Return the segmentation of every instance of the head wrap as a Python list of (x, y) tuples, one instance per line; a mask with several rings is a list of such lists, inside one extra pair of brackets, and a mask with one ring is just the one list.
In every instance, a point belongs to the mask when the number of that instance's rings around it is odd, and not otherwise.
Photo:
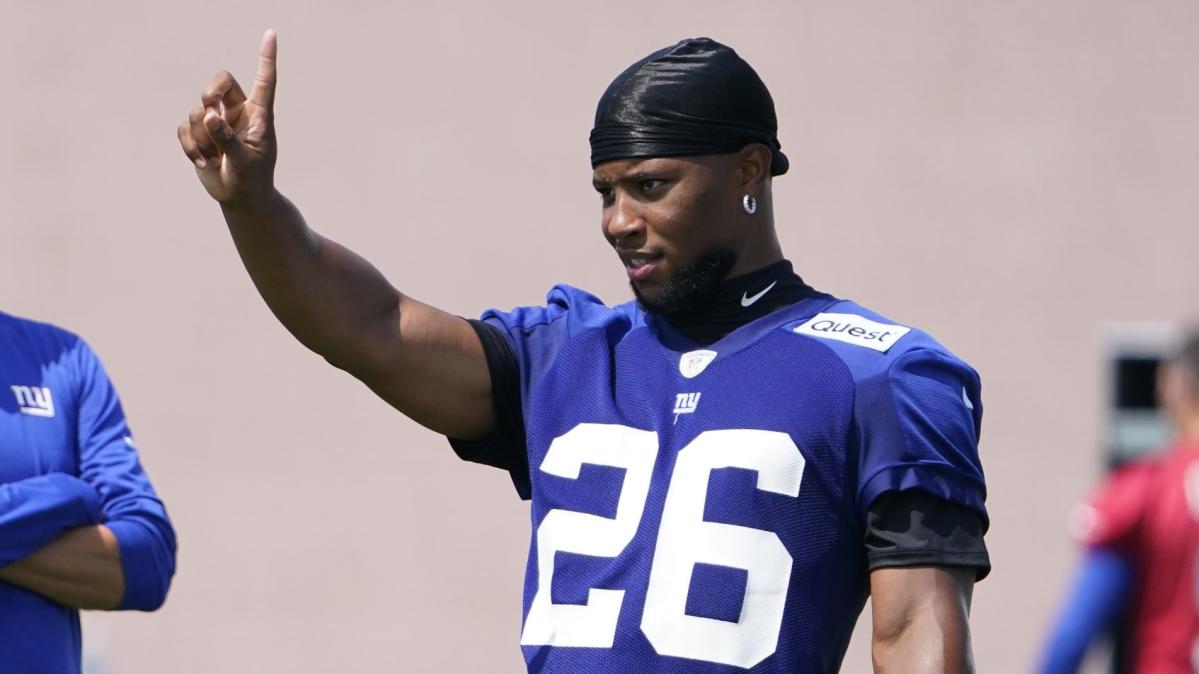
[(598, 103), (594, 127), (590, 135), (592, 167), (612, 160), (646, 157), (673, 157), (732, 153), (751, 143), (762, 143), (772, 150), (771, 175), (781, 175), (787, 171), (789, 163), (777, 139), (777, 121), (772, 97), (755, 71), (732, 49), (708, 38), (692, 38), (655, 52), (630, 66), (609, 85)]

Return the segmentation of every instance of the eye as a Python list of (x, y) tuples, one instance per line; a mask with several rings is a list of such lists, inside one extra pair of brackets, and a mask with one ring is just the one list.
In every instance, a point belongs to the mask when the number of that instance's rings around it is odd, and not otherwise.
[(641, 181), (640, 186), (642, 192), (651, 192), (661, 187), (666, 184), (666, 181), (658, 179), (648, 179)]
[(614, 193), (613, 189), (610, 187), (595, 187), (596, 191), (601, 197), (603, 203), (606, 204), (611, 203)]

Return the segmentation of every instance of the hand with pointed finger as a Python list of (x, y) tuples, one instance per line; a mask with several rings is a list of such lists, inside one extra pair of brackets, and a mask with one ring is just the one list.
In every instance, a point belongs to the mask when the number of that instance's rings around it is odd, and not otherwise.
[(201, 95), (201, 106), (191, 110), (187, 120), (178, 126), (178, 138), (184, 152), (193, 163), (200, 181), (211, 196), (225, 206), (250, 205), (268, 198), (274, 191), (273, 172), (277, 154), (273, 114), (273, 107), (276, 85), (277, 36), (273, 30), (267, 30), (262, 38), (256, 78), (248, 99), (239, 84), (229, 72), (223, 70), (212, 78)]

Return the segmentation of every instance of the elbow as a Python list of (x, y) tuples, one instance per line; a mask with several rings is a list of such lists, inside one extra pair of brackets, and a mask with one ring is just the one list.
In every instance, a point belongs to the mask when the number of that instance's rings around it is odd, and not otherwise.
[(396, 362), (396, 358), (401, 355), (400, 314), (401, 295), (394, 293), (366, 311), (325, 325), (320, 333), (309, 339), (301, 338), (301, 342), (331, 365), (360, 379)]
[(157, 592), (147, 595), (141, 602), (123, 607), (128, 610), (134, 610), (146, 612), (151, 612), (156, 611), (164, 605), (168, 592), (170, 581), (168, 580)]
[(140, 522), (125, 522), (120, 524), (122, 537), (119, 533), (117, 539), (122, 540), (121, 553), (121, 563), (124, 581), (124, 591), (116, 610), (155, 611), (165, 603), (176, 569), (177, 544), (173, 529), (164, 520), (161, 527), (153, 527)]
[(314, 348), (312, 350), (322, 357), (325, 362), (340, 370), (348, 373), (357, 378), (357, 372), (362, 369), (358, 362), (361, 358), (360, 355), (344, 352), (332, 350), (318, 350)]
[(81, 600), (75, 608), (86, 610), (114, 611), (119, 608), (124, 600), (125, 592), (125, 585), (123, 577), (119, 577), (105, 587), (96, 587), (94, 596), (89, 599)]
[(380, 372), (392, 371), (404, 362), (404, 353), (397, 336), (384, 334), (370, 335), (360, 333), (352, 339), (348, 338), (337, 345), (313, 350), (332, 366), (349, 374), (369, 386), (378, 378)]
[(147, 612), (155, 611), (163, 606), (169, 593), (174, 571), (173, 562), (169, 568), (137, 578), (126, 578), (124, 592), (119, 601), (112, 608), (116, 610), (133, 610)]

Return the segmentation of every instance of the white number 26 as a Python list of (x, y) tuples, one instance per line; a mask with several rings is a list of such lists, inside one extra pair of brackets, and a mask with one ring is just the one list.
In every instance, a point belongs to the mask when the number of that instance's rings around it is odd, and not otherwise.
[[(797, 498), (805, 465), (802, 454), (787, 434), (773, 431), (736, 429), (705, 431), (678, 453), (663, 511), (641, 619), (641, 630), (658, 653), (749, 668), (771, 655), (777, 647), (793, 559), (774, 532), (703, 520), (710, 473), (715, 469), (735, 467), (757, 472), (756, 489)], [(640, 525), (659, 448), (656, 433), (617, 425), (581, 424), (553, 441), (539, 470), (562, 478), (577, 479), (582, 464), (624, 468), (625, 475), (614, 519), (556, 508), (546, 514), (537, 530), (538, 586), (523, 628), (521, 644), (572, 647), (612, 647), (625, 590), (591, 588), (586, 604), (554, 604), (550, 598), (555, 555), (559, 551), (598, 557), (617, 557), (632, 540)], [(740, 619), (737, 623), (685, 614), (693, 568), (698, 562), (742, 569), (748, 572)]]

